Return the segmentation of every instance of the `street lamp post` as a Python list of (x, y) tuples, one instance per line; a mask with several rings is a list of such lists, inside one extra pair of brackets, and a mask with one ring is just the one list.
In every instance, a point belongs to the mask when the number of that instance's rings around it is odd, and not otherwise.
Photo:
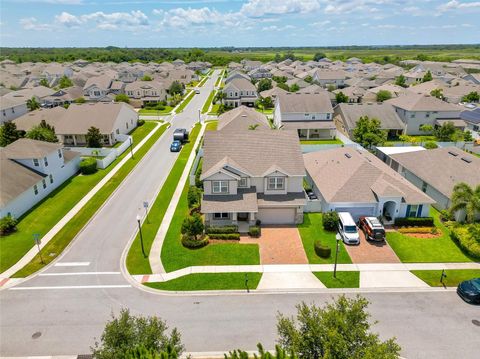
[(144, 249), (143, 238), (141, 224), (141, 216), (139, 215), (137, 215), (137, 221), (139, 230), (141, 246), (142, 252), (145, 259), (146, 257), (146, 255)]
[(133, 143), (131, 135), (129, 138), (130, 144), (131, 159), (134, 159), (133, 150)]
[(334, 270), (334, 274), (333, 275), (335, 279), (336, 277), (336, 272), (337, 266), (338, 254), (339, 248), (340, 236), (337, 232), (336, 239), (336, 248), (335, 259)]

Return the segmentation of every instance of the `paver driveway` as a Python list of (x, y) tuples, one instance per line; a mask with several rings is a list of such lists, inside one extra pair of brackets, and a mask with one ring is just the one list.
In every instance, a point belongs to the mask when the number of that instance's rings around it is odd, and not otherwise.
[(371, 242), (366, 240), (363, 232), (361, 230), (359, 231), (360, 237), (360, 245), (345, 245), (347, 251), (353, 263), (399, 263), (401, 262), (393, 250), (386, 241), (384, 242)]
[(297, 227), (289, 226), (277, 226), (263, 227), (262, 225), (262, 235), (258, 239), (246, 237), (242, 237), (240, 241), (242, 243), (258, 243), (259, 245), (261, 264), (307, 264), (308, 262)]

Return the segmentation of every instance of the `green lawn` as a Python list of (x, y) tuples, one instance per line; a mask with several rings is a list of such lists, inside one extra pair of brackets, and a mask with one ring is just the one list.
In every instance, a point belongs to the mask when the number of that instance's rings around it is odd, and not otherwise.
[(209, 121), (206, 126), (205, 132), (212, 131), (216, 131), (218, 126), (218, 121), (214, 120), (215, 121)]
[(211, 105), (215, 95), (216, 91), (214, 90), (212, 90), (202, 108), (202, 109), (201, 113), (203, 114), (207, 112), (209, 110), (210, 106)]
[(165, 109), (163, 110), (145, 109), (140, 109), (138, 113), (140, 114), (138, 115), (149, 115), (156, 116), (167, 115), (171, 113), (173, 109), (171, 106), (165, 106)]
[(251, 290), (256, 289), (261, 278), (262, 274), (260, 273), (205, 273), (203, 274), (192, 274), (165, 282), (161, 282), (145, 283), (145, 285), (151, 288), (169, 291), (190, 291), (213, 290), (246, 290), (245, 279), (248, 278), (248, 288)]
[(312, 272), (327, 288), (359, 288), (360, 272), (358, 271), (337, 271), (336, 276), (338, 277), (336, 278), (333, 277), (333, 272)]
[(220, 108), (220, 104), (218, 103), (213, 105), (212, 106), (211, 111), (207, 114), (212, 115), (218, 115), (219, 110)]
[(177, 108), (175, 111), (177, 113), (179, 113), (183, 111), (185, 107), (186, 107), (193, 97), (194, 97), (195, 93), (192, 89), (186, 96), (182, 102)]
[[(7, 236), (0, 237), (0, 273), (6, 270), (13, 265), (31, 249), (34, 245), (33, 234), (38, 233), (42, 237), (65, 215), (106, 175), (113, 169), (120, 159), (117, 159), (107, 168), (103, 170), (100, 169), (94, 174), (86, 176), (80, 175), (73, 176), (46, 197), (28, 212), (19, 219), (16, 232)], [(134, 144), (139, 142), (155, 127), (156, 123), (145, 123), (144, 125), (136, 128), (131, 134)], [(125, 151), (120, 158), (129, 154), (129, 151)]]
[[(480, 269), (462, 269), (460, 270), (445, 270), (447, 277), (443, 278), (443, 283), (447, 286), (452, 287), (456, 286), (462, 281), (480, 277)], [(413, 270), (412, 273), (432, 287), (439, 287), (443, 285), (440, 282), (442, 270)]]
[[(307, 255), (310, 264), (329, 264), (334, 263), (335, 259), (336, 241), (336, 232), (329, 232), (324, 230), (322, 224), (322, 213), (304, 213), (304, 223), (297, 226), (299, 230), (305, 251)], [(326, 259), (317, 256), (314, 250), (314, 244), (315, 240), (320, 240), (322, 244), (331, 248), (331, 256)], [(343, 242), (340, 241), (338, 257), (338, 263), (352, 263), (350, 258), (344, 246)]]
[(271, 115), (273, 114), (273, 110), (272, 108), (268, 109), (255, 108), (256, 111), (266, 115)]
[[(423, 144), (426, 142), (436, 142), (437, 140), (435, 136), (431, 135), (411, 135), (413, 136), (408, 136), (410, 137), (419, 145)], [(391, 141), (386, 141), (384, 145), (387, 146), (391, 145), (404, 143), (403, 141), (399, 140), (389, 140)], [(406, 142), (409, 143), (409, 141)]]
[[(151, 246), (160, 226), (166, 211), (170, 203), (172, 197), (195, 143), (197, 137), (200, 130), (200, 126), (196, 125), (190, 134), (189, 141), (182, 149), (176, 161), (162, 187), (161, 190), (149, 211), (149, 224), (145, 221), (142, 225), (142, 229), (145, 251), (149, 254)], [(128, 253), (126, 262), (128, 271), (132, 274), (147, 274), (151, 273), (150, 264), (148, 258), (144, 258), (142, 253), (139, 234), (138, 233)]]
[(430, 214), (435, 218), (435, 224), (442, 232), (442, 236), (435, 238), (415, 238), (396, 232), (387, 232), (387, 240), (390, 245), (402, 262), (468, 262), (472, 261), (455, 243), (450, 237), (450, 232), (439, 219), (439, 212), (432, 207)]
[(208, 76), (204, 76), (206, 77), (203, 77), (201, 81), (197, 84), (197, 87), (202, 87), (208, 79)]
[[(135, 154), (133, 159), (128, 160), (120, 169), (97, 193), (50, 241), (42, 250), (43, 258), (46, 265), (57, 257), (84, 226), (115, 190), (160, 137), (166, 129), (166, 126), (162, 126)], [(14, 277), (25, 277), (35, 272), (45, 266), (41, 262), (38, 254), (31, 262), (15, 274)], [(63, 208), (64, 204), (70, 201), (68, 196), (63, 196), (55, 201), (55, 209), (49, 212), (58, 212), (59, 208)], [(144, 125), (138, 128), (145, 131), (151, 126)], [(36, 232), (27, 232), (27, 239), (31, 240), (30, 235)], [(51, 226), (58, 221), (50, 221)], [(121, 156), (130, 155), (127, 151)], [(54, 208), (50, 203), (49, 209)], [(38, 217), (43, 220), (46, 218)], [(38, 232), (43, 234), (47, 232)], [(3, 247), (1, 252), (4, 253)], [(112, 164), (109, 168), (113, 168)]]
[(299, 142), (303, 145), (316, 145), (335, 144), (343, 144), (343, 142), (341, 140), (337, 139), (331, 139), (327, 140), (302, 140)]

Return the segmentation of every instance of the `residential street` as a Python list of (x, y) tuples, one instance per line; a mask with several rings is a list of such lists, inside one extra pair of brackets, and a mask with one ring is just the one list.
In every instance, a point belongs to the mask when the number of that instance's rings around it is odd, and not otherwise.
[[(29, 356), (86, 354), (99, 336), (111, 313), (126, 307), (134, 314), (157, 315), (168, 321), (170, 327), (178, 326), (188, 352), (226, 351), (238, 348), (254, 350), (259, 341), (267, 348), (273, 348), (276, 335), (276, 312), (292, 314), (296, 304), (302, 301), (321, 304), (339, 292), (269, 294), (175, 295), (153, 294), (131, 286), (121, 273), (121, 256), (128, 242), (137, 230), (136, 215), (144, 214), (143, 201), (152, 203), (173, 165), (177, 155), (168, 151), (175, 128), (190, 128), (198, 119), (198, 113), (210, 93), (219, 74), (218, 69), (194, 97), (183, 112), (173, 117), (172, 125), (83, 230), (56, 263), (40, 274), (17, 286), (0, 292), (0, 356)], [(477, 344), (480, 340), (480, 327), (473, 323), (480, 320), (480, 308), (464, 304), (453, 291), (411, 291), (394, 290), (387, 292), (367, 292), (363, 293), (371, 302), (370, 311), (374, 320), (380, 321), (375, 327), (383, 339), (396, 336), (403, 349), (402, 355), (407, 358), (475, 358), (478, 354)]]

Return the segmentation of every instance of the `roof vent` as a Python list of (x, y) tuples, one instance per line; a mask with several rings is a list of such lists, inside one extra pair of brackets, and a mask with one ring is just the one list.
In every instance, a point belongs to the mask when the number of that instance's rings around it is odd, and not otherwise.
[(448, 151), (449, 154), (456, 157), (458, 156), (458, 154), (454, 152), (450, 151)]
[(473, 161), (471, 159), (464, 157), (463, 157), (460, 159), (467, 163), (471, 163)]
[(350, 158), (351, 158), (351, 155), (349, 153), (345, 153), (345, 157)]
[(242, 114), (241, 117), (247, 117), (247, 115), (246, 114)]

